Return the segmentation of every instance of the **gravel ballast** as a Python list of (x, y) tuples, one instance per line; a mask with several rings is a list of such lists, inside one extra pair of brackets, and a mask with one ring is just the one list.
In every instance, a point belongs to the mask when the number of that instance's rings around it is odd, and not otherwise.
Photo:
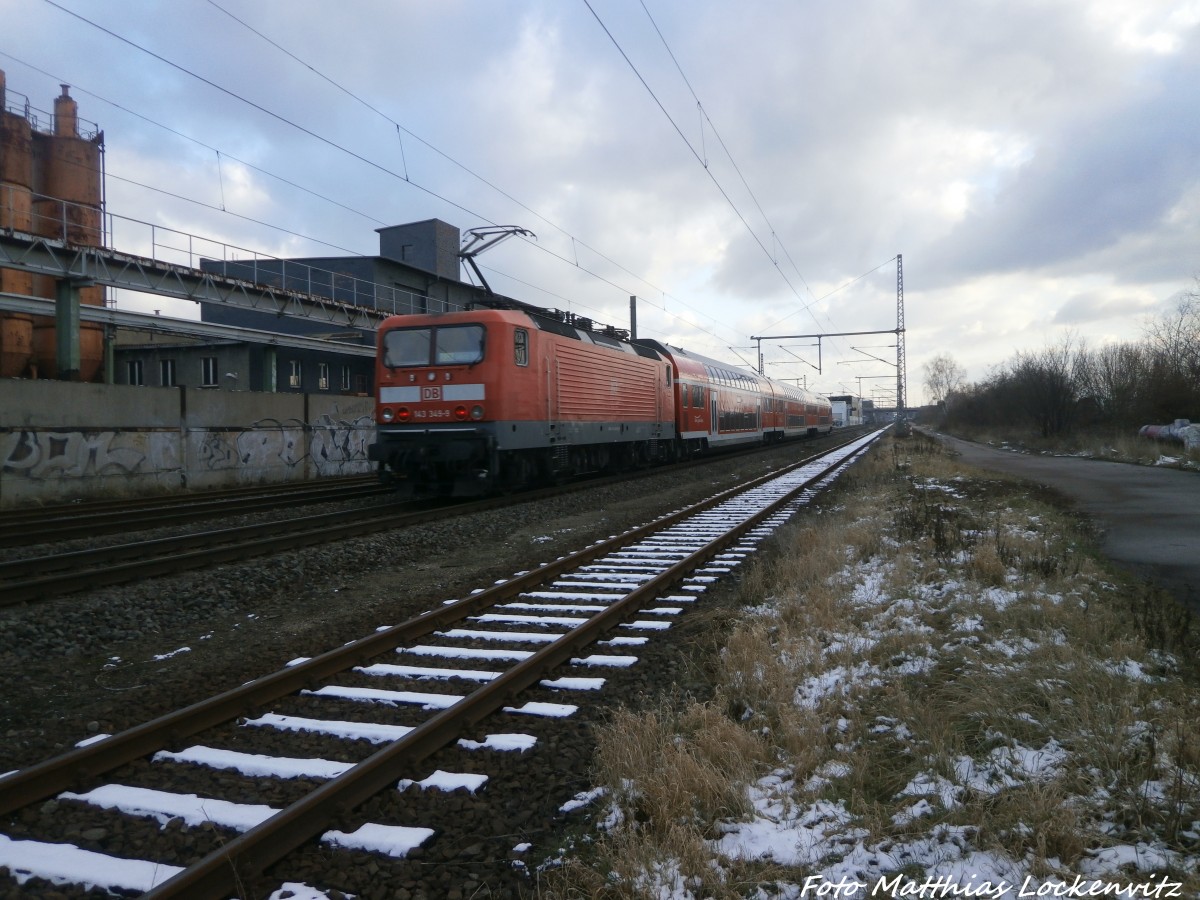
[[(702, 468), (656, 471), (643, 478), (438, 523), (138, 584), (65, 597), (41, 604), (0, 610), (0, 677), (8, 687), (0, 701), (1, 771), (28, 765), (67, 749), (92, 734), (118, 731), (270, 672), (298, 657), (311, 656), (634, 526), (813, 452), (814, 445), (802, 442), (756, 455), (714, 460)], [(379, 821), (420, 810), (439, 831), (438, 840), (411, 859), (398, 863), (358, 852), (337, 887), (367, 897), (511, 896), (525, 895), (536, 860), (552, 854), (565, 826), (559, 806), (587, 785), (591, 756), (590, 723), (616, 704), (634, 703), (665, 690), (703, 696), (707, 688), (704, 673), (690, 658), (694, 646), (710, 644), (730, 590), (715, 590), (664, 637), (655, 637), (638, 666), (610, 676), (601, 697), (588, 699), (588, 714), (566, 723), (520, 722), (521, 729), (540, 734), (537, 749), (520, 755), (482, 754), (477, 765), (511, 770), (511, 777), (492, 781), (487, 798), (442, 796), (435, 802), (408, 797), (399, 813), (395, 798), (381, 798), (365, 813)], [(77, 823), (59, 804), (36, 812), (56, 817), (56, 828), (68, 839), (102, 827), (83, 814)], [(289, 878), (318, 873), (329, 853), (314, 847), (287, 860)], [(150, 827), (129, 826), (151, 845), (174, 840)], [(461, 768), (463, 754), (450, 750), (430, 765)], [(479, 732), (517, 730), (509, 721), (481, 724)], [(198, 837), (181, 834), (179, 840), (195, 845)]]

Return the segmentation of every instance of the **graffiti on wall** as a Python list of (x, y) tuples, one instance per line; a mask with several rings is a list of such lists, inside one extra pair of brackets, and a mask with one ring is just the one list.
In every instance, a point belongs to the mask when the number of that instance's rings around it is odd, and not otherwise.
[(3, 470), (36, 479), (71, 479), (102, 476), (126, 476), (179, 471), (180, 465), (174, 449), (175, 434), (137, 431), (49, 431), (19, 430), (0, 434), (0, 454)]
[(283, 420), (265, 418), (256, 421), (237, 435), (236, 444), (239, 467), (248, 469), (280, 467), (292, 470), (304, 460), (303, 444), (304, 423), (297, 419)]
[[(182, 486), (213, 487), (247, 482), (264, 483), (367, 473), (373, 470), (365, 452), (373, 433), (371, 398), (317, 398), (308, 425), (299, 418), (262, 417), (243, 425), (199, 427), (166, 426), (172, 415), (143, 416), (139, 427), (119, 427), (132, 416), (116, 413), (115, 428), (74, 428), (53, 423), (59, 418), (52, 403), (36, 408), (32, 400), (24, 420), (38, 423), (10, 429), (0, 427), (0, 507), (70, 497), (110, 496), (115, 492), (151, 490)], [(265, 408), (273, 398), (264, 394)], [(113, 385), (114, 394), (123, 389)]]
[(252, 478), (265, 470), (290, 471), (311, 463), (314, 474), (323, 476), (353, 474), (369, 471), (366, 448), (373, 434), (373, 419), (369, 413), (349, 418), (342, 416), (336, 408), (330, 413), (320, 414), (308, 428), (298, 419), (262, 418), (241, 429), (203, 430), (195, 447), (196, 465), (207, 471), (239, 469)]
[(188, 434), (194, 466), (204, 471), (240, 470), (247, 477), (256, 479), (270, 471), (285, 473), (303, 462), (303, 423), (295, 419), (285, 421), (273, 418), (263, 418), (243, 427), (227, 428), (208, 428), (193, 430)]
[(373, 415), (365, 414), (349, 420), (335, 419), (329, 415), (322, 415), (313, 423), (309, 455), (318, 473), (322, 475), (352, 474), (369, 471), (367, 448), (373, 434)]
[(199, 467), (208, 471), (215, 471), (225, 469), (231, 469), (237, 467), (237, 453), (236, 448), (229, 440), (226, 432), (216, 431), (205, 431), (198, 444), (195, 456)]

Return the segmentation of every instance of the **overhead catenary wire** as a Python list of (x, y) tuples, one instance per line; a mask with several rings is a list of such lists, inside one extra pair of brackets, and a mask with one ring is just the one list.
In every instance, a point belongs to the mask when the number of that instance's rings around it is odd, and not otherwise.
[(78, 13), (63, 6), (55, 0), (42, 0), (47, 4), (99, 30), (113, 38), (150, 56), (166, 65), (207, 85), (215, 90), (251, 107), (269, 117), (301, 132), (315, 140), (347, 155), (387, 175), (409, 183), (425, 193), (469, 215), (479, 216), (492, 225), (496, 223), (434, 191), (409, 180), (395, 171), (256, 102), (133, 41)]
[[(506, 191), (492, 181), (448, 154), (354, 92), (330, 77), (313, 65), (272, 39), (261, 31), (227, 10), (214, 0), (207, 0), (208, 3), (342, 93), (394, 126), (400, 139), (401, 158), (405, 168), (405, 179), (409, 180), (406, 160), (404, 156), (402, 135), (407, 135), (431, 151), (572, 241), (575, 258), (574, 266), (579, 267), (577, 246), (581, 246), (601, 259), (654, 290), (666, 295), (666, 291), (644, 277), (634, 272)], [(638, 293), (602, 277), (601, 280), (627, 293)], [(553, 253), (541, 245), (534, 245), (566, 262), (565, 258)], [(694, 309), (683, 300), (672, 297), (679, 303)], [(664, 303), (660, 309), (669, 316)], [(584, 269), (589, 274), (594, 274), (590, 270)], [(528, 239), (517, 236), (528, 243)]]
[[(868, 272), (842, 285), (820, 298), (815, 297), (807, 302), (779, 265), (778, 261), (741, 212), (717, 177), (709, 163), (703, 144), (699, 152), (680, 127), (632, 60), (588, 0), (582, 1), (667, 120), (754, 240), (773, 265), (788, 288), (800, 303), (800, 308), (785, 316), (780, 322), (806, 311), (817, 324), (821, 324), (812, 308), (816, 304), (866, 276)], [(777, 234), (745, 178), (711, 120), (704, 111), (703, 105), (646, 6), (643, 0), (639, 0), (672, 61), (702, 113), (701, 134), (703, 141), (703, 122), (707, 121), (726, 155), (771, 231), (773, 241), (777, 240)], [(810, 295), (812, 291), (784, 246), (779, 242), (786, 256)], [(841, 343), (834, 338), (835, 347)], [(870, 271), (880, 268), (885, 262)], [(832, 324), (827, 314), (825, 319)]]
[[(222, 201), (218, 205), (124, 176), (110, 169), (105, 173), (108, 178), (185, 203), (216, 212), (333, 250), (355, 256), (365, 256), (362, 252), (262, 219), (242, 214), (228, 208), (224, 200), (223, 175), (218, 171)], [(75, 86), (76, 92), (107, 104), (147, 123), (213, 152), (219, 161), (223, 157), (333, 205), (383, 226), (388, 223), (265, 169), (226, 153), (202, 141), (83, 87)], [(488, 271), (563, 302), (570, 308), (574, 306), (602, 315), (602, 311), (578, 298), (569, 298), (500, 270), (484, 266)], [(552, 251), (547, 251), (554, 257), (625, 293), (627, 289), (579, 263), (577, 255), (574, 261)], [(62, 78), (0, 49), (0, 55), (61, 83)], [(681, 315), (668, 313), (687, 327), (707, 334), (716, 340), (721, 338), (709, 329)], [(82, 165), (67, 160), (66, 165)]]
[[(800, 302), (804, 303), (803, 297), (772, 256), (770, 251), (760, 238), (714, 173), (702, 155), (688, 138), (616, 38), (592, 6), (589, 0), (583, 2), (631, 70), (708, 176), (723, 198), (751, 236), (776, 269), (787, 286)], [(802, 311), (807, 311), (812, 304), (804, 304)]]
[[(346, 211), (385, 227), (388, 223), (364, 212), (353, 208), (340, 201), (315, 191), (276, 173), (258, 166), (136, 111), (121, 103), (89, 90), (85, 87), (72, 84), (75, 93), (90, 97), (124, 113), (214, 153), (249, 169)], [(0, 49), (0, 55), (55, 81), (62, 82), (62, 77)], [(149, 185), (130, 181), (145, 189), (159, 192), (191, 202), (188, 198)], [(262, 223), (268, 227), (286, 230), (279, 226)], [(316, 243), (326, 243), (314, 238)], [(115, 177), (108, 171), (109, 177)]]
[[(377, 162), (274, 111), (175, 62), (52, 0), (43, 0), (49, 5), (186, 75), (190, 76), (218, 91), (290, 127), (387, 175), (407, 183), (437, 200), (491, 225), (498, 224), (489, 217), (471, 209), (412, 179), (404, 161), (405, 171), (402, 175), (387, 166)], [(371, 109), (438, 154), (543, 221), (572, 238), (602, 259), (666, 296), (667, 292), (606, 256), (519, 201), (486, 179), (466, 167), (365, 102), (326, 77), (334, 86), (363, 103)], [(604, 276), (584, 265), (579, 265), (547, 247), (537, 243), (530, 245), (555, 258), (576, 268), (625, 294), (639, 293)], [(721, 339), (711, 331), (680, 319), (691, 328), (699, 330), (719, 340)], [(646, 302), (661, 309), (664, 314), (673, 318), (680, 318), (667, 310), (665, 303), (659, 306), (651, 301)], [(294, 55), (288, 55), (320, 76), (316, 69)], [(673, 298), (681, 305), (692, 307), (678, 298)], [(260, 37), (278, 47), (259, 32), (255, 31)]]
[[(897, 256), (893, 256), (863, 273), (853, 278), (848, 280), (820, 297), (815, 299), (814, 302), (818, 302), (827, 299), (872, 274), (890, 263), (895, 262)], [(804, 310), (797, 310), (765, 327), (764, 331), (773, 328), (786, 321)]]
[[(850, 286), (895, 259), (895, 256), (820, 297), (816, 297), (766, 213), (741, 169), (720, 134), (719, 130), (708, 115), (702, 102), (646, 4), (644, 0), (638, 0), (641, 6), (663, 46), (695, 102), (701, 116), (700, 129), (703, 157), (697, 156), (710, 178), (716, 179), (711, 170), (704, 145), (704, 123), (707, 122), (721, 148), (759, 212), (771, 232), (772, 246), (778, 245), (808, 292), (814, 299), (770, 326), (770, 328), (802, 312), (808, 312), (816, 323), (817, 315), (812, 310), (812, 306)], [(637, 70), (606, 27), (599, 22), (611, 39), (671, 123), (675, 125), (672, 119), (645, 80)], [(760, 241), (757, 242), (778, 269), (778, 260)], [(696, 156), (695, 150), (677, 125), (676, 131)], [(595, 18), (600, 19), (587, 1), (584, 1)], [(787, 282), (789, 287), (803, 303), (802, 299), (791, 284)], [(826, 313), (825, 318), (832, 326), (832, 321)], [(749, 227), (744, 217), (738, 216)], [(841, 343), (834, 338), (834, 345)], [(721, 193), (729, 199), (723, 189)], [(781, 277), (787, 280), (780, 270)]]
[[(703, 140), (703, 124), (707, 121), (717, 141), (772, 234), (808, 292), (813, 293), (807, 282), (784, 245), (778, 238), (776, 230), (719, 132), (695, 90), (646, 4), (644, 0), (638, 0), (641, 6), (679, 74), (695, 101), (701, 116), (701, 136)], [(704, 162), (707, 169), (707, 154)]]

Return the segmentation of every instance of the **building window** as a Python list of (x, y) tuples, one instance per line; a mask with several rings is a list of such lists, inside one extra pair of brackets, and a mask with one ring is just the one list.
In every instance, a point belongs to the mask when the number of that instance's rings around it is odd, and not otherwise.
[(160, 382), (162, 386), (176, 386), (176, 372), (174, 359), (164, 359), (160, 361)]
[(318, 390), (329, 390), (329, 367), (327, 363), (318, 363)]
[(293, 388), (297, 388), (301, 387), (301, 374), (302, 376), (301, 363), (299, 360), (291, 360), (290, 365), (289, 386)]
[(131, 385), (144, 385), (143, 364), (142, 360), (129, 360), (127, 363), (127, 382)]
[(341, 390), (348, 392), (351, 387), (351, 374), (349, 365), (341, 365)]
[(356, 392), (360, 394), (366, 394), (367, 390), (367, 379), (365, 375), (360, 374), (355, 376), (355, 380)]
[(204, 357), (201, 359), (202, 367), (202, 375), (201, 384), (205, 387), (214, 387), (218, 385), (217, 357)]

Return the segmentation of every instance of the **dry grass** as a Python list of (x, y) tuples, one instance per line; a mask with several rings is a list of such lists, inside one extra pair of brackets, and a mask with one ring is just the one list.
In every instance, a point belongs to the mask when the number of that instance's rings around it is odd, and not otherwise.
[(1187, 450), (1181, 442), (1158, 441), (1136, 435), (1136, 431), (1092, 430), (1076, 430), (1067, 435), (1045, 439), (1035, 432), (1017, 432), (988, 429), (953, 427), (950, 432), (962, 438), (996, 446), (1005, 446), (1033, 453), (1045, 453), (1057, 455), (1077, 455), (1141, 465), (1157, 465), (1164, 456), (1177, 459), (1176, 467), (1200, 468), (1200, 449)]
[[(644, 897), (668, 885), (716, 898), (744, 896), (748, 884), (801, 883), (812, 870), (722, 858), (713, 839), (752, 815), (749, 788), (766, 773), (786, 773), (785, 809), (802, 810), (819, 801), (841, 805), (869, 848), (920, 840), (938, 825), (963, 827), (974, 849), (1002, 854), (1036, 876), (1066, 876), (1098, 850), (1119, 844), (1156, 848), (1167, 860), (1200, 852), (1200, 693), (1190, 664), (1199, 645), (1192, 625), (1173, 613), (1170, 601), (1145, 590), (1117, 589), (1070, 518), (1034, 504), (1013, 481), (965, 477), (956, 464), (919, 439), (885, 444), (856, 466), (836, 499), (839, 505), (777, 534), (774, 550), (743, 574), (741, 596), (750, 613), (732, 625), (712, 669), (718, 677), (713, 702), (622, 713), (599, 738), (597, 783), (607, 786), (622, 821), (595, 841), (584, 862), (569, 862), (543, 890), (544, 897)], [(1200, 875), (1177, 871), (1193, 892), (1200, 887)]]
[(666, 706), (657, 711), (636, 713), (621, 710), (597, 738), (597, 770), (604, 784), (615, 785), (615, 796), (636, 822), (649, 824), (650, 828), (692, 827), (702, 831), (721, 819), (742, 817), (750, 811), (744, 788), (769, 759), (769, 748), (761, 738), (741, 727), (711, 706), (692, 701), (678, 711)]

